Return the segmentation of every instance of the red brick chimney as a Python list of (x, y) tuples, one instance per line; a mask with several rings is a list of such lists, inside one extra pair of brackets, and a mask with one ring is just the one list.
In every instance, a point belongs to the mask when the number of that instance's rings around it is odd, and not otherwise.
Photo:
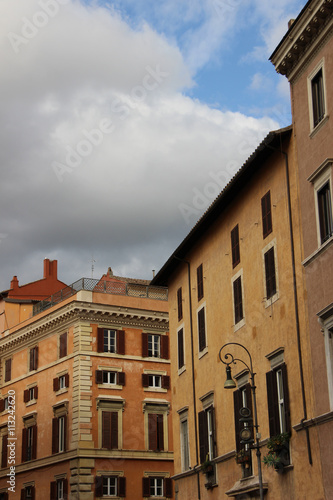
[(17, 278), (17, 276), (13, 276), (13, 278), (10, 285), (10, 290), (18, 290), (19, 286), (19, 282)]
[(54, 280), (57, 280), (57, 260), (50, 261), (49, 259), (44, 259), (44, 279), (46, 279), (50, 278)]

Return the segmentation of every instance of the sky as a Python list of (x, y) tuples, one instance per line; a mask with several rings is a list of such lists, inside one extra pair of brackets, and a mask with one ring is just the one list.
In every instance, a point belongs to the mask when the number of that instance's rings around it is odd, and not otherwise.
[(58, 259), (58, 278), (68, 284), (82, 277), (100, 278), (110, 266), (116, 276), (150, 279), (158, 271), (223, 188), (268, 133), (291, 123), (289, 88), (287, 80), (276, 73), (268, 58), (286, 32), (289, 19), (296, 17), (305, 4), (304, 0), (139, 0), (0, 0), (0, 169), (0, 290), (8, 289), (13, 275), (17, 275), (20, 285), (42, 278), (44, 258)]

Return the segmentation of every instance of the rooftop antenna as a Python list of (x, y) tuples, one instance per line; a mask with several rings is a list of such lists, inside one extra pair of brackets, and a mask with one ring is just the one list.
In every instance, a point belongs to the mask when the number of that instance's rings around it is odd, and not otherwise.
[(92, 257), (91, 262), (92, 263), (91, 268), (91, 278), (93, 279), (94, 268), (94, 264), (96, 261), (94, 260), (94, 256), (92, 253)]

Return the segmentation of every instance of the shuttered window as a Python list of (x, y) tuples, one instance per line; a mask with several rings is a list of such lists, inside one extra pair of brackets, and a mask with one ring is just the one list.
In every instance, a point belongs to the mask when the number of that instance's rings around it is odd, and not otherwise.
[(28, 486), (21, 490), (21, 500), (35, 500), (35, 487), (33, 486)]
[(180, 321), (183, 317), (183, 313), (182, 296), (182, 288), (179, 288), (177, 291), (177, 303), (178, 317), (178, 321)]
[(67, 500), (68, 498), (68, 480), (66, 479), (59, 479), (56, 481), (51, 482), (50, 487), (50, 500)]
[(165, 359), (169, 359), (169, 338), (167, 335), (149, 334), (144, 332), (142, 335), (142, 357), (155, 357)]
[(206, 337), (205, 316), (205, 309), (204, 307), (198, 311), (198, 327), (199, 347), (199, 351), (201, 352), (205, 349), (207, 344), (206, 341)]
[(125, 354), (125, 330), (114, 330), (110, 329), (98, 328), (97, 337), (97, 352), (103, 352), (116, 353), (121, 355)]
[(1, 468), (5, 468), (8, 466), (7, 461), (7, 455), (8, 447), (7, 449), (8, 441), (8, 435), (4, 435), (2, 438), (2, 445), (1, 464)]
[(289, 396), (287, 374), (287, 369), (284, 363), (277, 368), (266, 373), (267, 395), (270, 437), (272, 437), (282, 433), (291, 431), (290, 416)]
[(201, 264), (197, 269), (197, 291), (198, 301), (199, 301), (203, 298), (204, 294), (203, 279), (203, 265)]
[(30, 371), (37, 370), (38, 366), (38, 347), (36, 346), (31, 349), (30, 348), (29, 357), (29, 369)]
[(325, 115), (325, 106), (324, 91), (323, 74), (322, 67), (314, 77), (311, 82), (312, 97), (313, 113), (313, 127), (315, 127), (321, 122)]
[(164, 441), (163, 418), (163, 414), (150, 413), (148, 416), (148, 446), (149, 450), (156, 451), (164, 451)]
[(178, 336), (178, 369), (181, 369), (184, 365), (184, 332), (182, 327), (178, 332), (177, 334)]
[(271, 298), (276, 292), (276, 279), (275, 264), (274, 247), (272, 247), (264, 254), (265, 270), (266, 295), (266, 299)]
[(102, 448), (113, 449), (118, 449), (118, 412), (106, 411), (102, 411)]
[(36, 459), (37, 455), (37, 424), (27, 427), (23, 427), (22, 432), (22, 462), (24, 462)]
[(11, 358), (5, 361), (5, 375), (4, 382), (7, 382), (11, 380)]
[(243, 314), (242, 293), (242, 283), (241, 276), (238, 277), (238, 278), (234, 280), (233, 285), (234, 308), (234, 318), (235, 324), (239, 323), (243, 318)]
[(65, 414), (60, 416), (52, 418), (52, 454), (65, 452), (67, 447), (67, 415)]
[(61, 333), (59, 340), (59, 358), (62, 358), (67, 356), (67, 332), (66, 332), (62, 334)]
[(271, 202), (270, 191), (268, 191), (261, 200), (262, 216), (263, 238), (266, 238), (272, 231), (272, 221), (271, 206)]
[(216, 456), (216, 447), (215, 424), (215, 411), (213, 405), (207, 409), (202, 411), (198, 413), (199, 431), (200, 462), (202, 463), (207, 459), (207, 455), (210, 460)]
[(238, 225), (236, 225), (231, 232), (231, 242), (232, 258), (232, 262), (233, 268), (240, 263), (240, 257), (239, 236), (239, 229)]
[(321, 245), (326, 241), (332, 236), (333, 232), (333, 222), (332, 211), (331, 194), (330, 183), (328, 182), (317, 192), (319, 224), (320, 234)]
[(145, 497), (155, 497), (153, 498), (159, 497), (172, 498), (173, 494), (172, 479), (170, 478), (156, 477), (143, 477), (142, 480), (142, 496)]

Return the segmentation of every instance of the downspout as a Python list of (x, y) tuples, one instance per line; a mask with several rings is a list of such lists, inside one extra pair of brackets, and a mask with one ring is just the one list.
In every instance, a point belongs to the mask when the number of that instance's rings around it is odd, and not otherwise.
[(195, 381), (194, 368), (194, 346), (193, 331), (192, 310), (191, 287), (190, 262), (184, 259), (179, 258), (174, 253), (173, 257), (178, 260), (187, 264), (188, 270), (188, 282), (189, 302), (190, 324), (191, 348), (192, 372), (192, 387), (193, 401), (194, 417), (195, 439), (196, 459), (196, 463), (193, 469), (196, 473), (197, 477), (198, 499), (199, 500), (201, 499), (200, 488), (200, 482), (199, 471), (196, 471), (196, 469), (199, 465), (198, 444), (198, 433), (197, 420), (196, 397)]
[(298, 355), (302, 398), (303, 408), (303, 417), (300, 422), (303, 429), (305, 429), (306, 435), (309, 464), (313, 465), (309, 430), (305, 425), (303, 421), (307, 420), (307, 411), (305, 391), (304, 374), (303, 368), (302, 353), (299, 317), (298, 299), (297, 290), (295, 256), (293, 228), (291, 203), (290, 184), (289, 172), (288, 153), (267, 144), (267, 147), (284, 155), (285, 159), (286, 176), (287, 186), (288, 209), (291, 250), (293, 281), (294, 302), (295, 310)]

